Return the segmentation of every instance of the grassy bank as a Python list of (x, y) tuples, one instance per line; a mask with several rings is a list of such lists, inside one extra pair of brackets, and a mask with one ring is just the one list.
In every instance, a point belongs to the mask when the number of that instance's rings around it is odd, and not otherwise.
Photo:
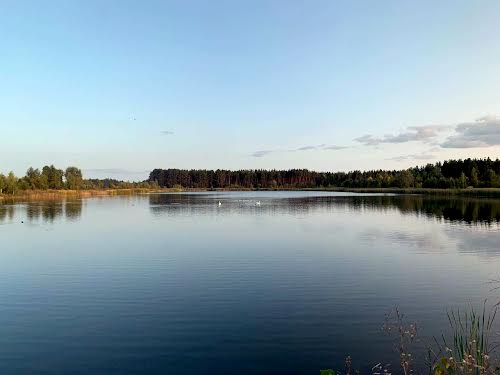
[(105, 196), (130, 195), (139, 194), (145, 194), (154, 192), (175, 191), (179, 191), (174, 189), (153, 189), (135, 188), (133, 189), (112, 189), (78, 190), (28, 190), (20, 191), (15, 194), (0, 194), (0, 201), (5, 200), (19, 199), (32, 200), (45, 200), (67, 198), (83, 198)]

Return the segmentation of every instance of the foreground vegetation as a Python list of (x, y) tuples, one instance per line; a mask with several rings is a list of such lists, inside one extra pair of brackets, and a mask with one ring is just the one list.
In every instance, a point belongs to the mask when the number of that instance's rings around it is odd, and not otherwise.
[[(383, 328), (384, 332), (393, 335), (395, 346), (399, 359), (398, 366), (393, 367), (389, 364), (377, 363), (371, 369), (372, 375), (390, 375), (397, 373), (404, 375), (410, 375), (419, 373), (433, 375), (500, 375), (500, 357), (497, 350), (498, 344), (498, 335), (493, 328), (498, 307), (498, 303), (488, 310), (486, 301), (480, 313), (472, 307), (465, 311), (452, 311), (448, 313), (450, 335), (442, 334), (438, 337), (434, 337), (432, 343), (425, 343), (422, 347), (419, 337), (416, 323), (408, 323), (402, 313), (396, 307), (387, 315)], [(351, 357), (347, 357), (344, 369), (336, 371), (332, 369), (320, 370), (320, 375), (349, 375), (360, 372), (353, 370)], [(426, 354), (415, 353), (416, 347), (425, 348)], [(420, 362), (419, 358), (426, 358)]]

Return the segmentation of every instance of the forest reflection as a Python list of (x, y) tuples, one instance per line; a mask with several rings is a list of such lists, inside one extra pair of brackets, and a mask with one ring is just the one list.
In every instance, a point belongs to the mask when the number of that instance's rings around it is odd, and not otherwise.
[[(207, 215), (218, 214), (243, 214), (251, 212), (272, 215), (284, 214), (299, 215), (305, 215), (320, 211), (326, 212), (341, 209), (355, 212), (364, 210), (379, 211), (385, 211), (396, 210), (402, 214), (421, 216), (455, 222), (486, 225), (500, 222), (500, 200), (475, 198), (432, 197), (428, 196), (412, 195), (351, 196), (318, 196), (289, 198), (245, 198), (239, 199), (235, 197), (204, 194), (154, 194), (149, 196), (150, 210), (154, 215), (180, 215), (203, 214)], [(217, 204), (221, 200), (221, 207)]]
[(8, 203), (0, 204), (0, 224), (15, 220), (25, 220), (29, 223), (34, 222), (53, 223), (57, 218), (62, 217), (68, 220), (78, 220), (81, 216), (83, 204), (83, 200), (53, 200), (49, 201), (26, 202), (20, 203)]
[[(487, 225), (500, 223), (500, 200), (494, 199), (438, 197), (412, 195), (356, 196), (310, 196), (294, 197), (284, 196), (248, 197), (236, 195), (194, 194), (152, 194), (147, 197), (141, 198), (148, 202), (150, 211), (154, 215), (169, 215), (174, 216), (205, 215), (246, 214), (269, 215), (305, 215), (322, 212), (332, 213), (336, 210), (345, 210), (353, 212), (372, 211), (397, 211), (402, 214), (409, 215), (423, 216), (451, 222), (458, 222), (473, 225)], [(50, 223), (59, 218), (63, 218), (67, 220), (77, 220), (81, 217), (83, 206), (83, 200), (61, 200), (14, 203), (0, 203), (0, 224), (15, 220), (25, 220), (29, 222), (39, 222)], [(221, 207), (217, 204), (221, 200)]]

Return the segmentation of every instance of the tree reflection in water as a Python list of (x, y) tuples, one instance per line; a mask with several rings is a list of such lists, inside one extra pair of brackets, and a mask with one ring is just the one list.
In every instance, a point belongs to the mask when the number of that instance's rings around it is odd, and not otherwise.
[(23, 221), (25, 220), (29, 223), (35, 222), (52, 223), (58, 218), (64, 216), (68, 220), (78, 220), (80, 217), (82, 212), (83, 202), (81, 199), (76, 200), (63, 200), (37, 201), (18, 203), (6, 203), (0, 204), (0, 224), (10, 222), (18, 219)]
[(221, 199), (220, 196), (208, 194), (154, 194), (149, 196), (150, 210), (154, 214), (180, 215), (226, 213), (248, 213), (255, 210), (261, 214), (305, 214), (320, 210), (329, 209), (370, 210), (374, 211), (397, 210), (402, 214), (415, 215), (422, 215), (432, 218), (442, 219), (446, 221), (486, 225), (494, 223), (500, 223), (500, 200), (481, 198), (459, 198), (413, 195), (345, 196), (320, 196), (289, 198), (271, 197), (259, 198), (263, 203), (257, 208), (251, 199), (241, 199), (231, 198), (219, 207), (214, 203)]

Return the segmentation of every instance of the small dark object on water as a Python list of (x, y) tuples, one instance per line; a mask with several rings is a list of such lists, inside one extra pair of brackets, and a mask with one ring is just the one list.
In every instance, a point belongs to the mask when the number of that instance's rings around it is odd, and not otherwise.
[(21, 221), (21, 223), (24, 223), (24, 221)]

